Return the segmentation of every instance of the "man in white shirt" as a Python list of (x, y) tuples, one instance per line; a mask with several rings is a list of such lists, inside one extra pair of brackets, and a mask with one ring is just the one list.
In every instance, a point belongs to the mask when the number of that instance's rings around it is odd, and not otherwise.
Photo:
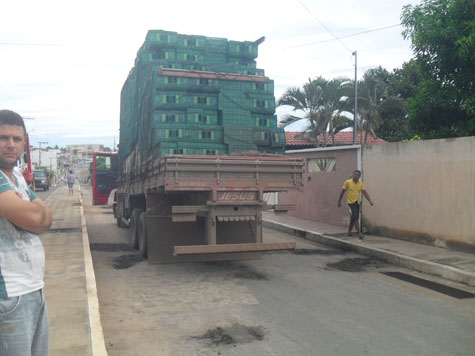
[(45, 256), (43, 247), (38, 235), (48, 230), (51, 225), (52, 219), (50, 209), (31, 191), (20, 172), (14, 170), (16, 162), (23, 152), (25, 143), (25, 128), (23, 120), (17, 113), (7, 110), (0, 110), (0, 355), (5, 356), (15, 355), (30, 356), (47, 356), (49, 352), (49, 335), (48, 318), (43, 289), (44, 281)]

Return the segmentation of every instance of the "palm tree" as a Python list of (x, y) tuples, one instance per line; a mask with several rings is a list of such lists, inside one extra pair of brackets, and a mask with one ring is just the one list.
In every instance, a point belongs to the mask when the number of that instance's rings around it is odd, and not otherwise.
[(343, 129), (341, 127), (345, 121), (340, 116), (341, 112), (340, 108), (340, 99), (345, 90), (341, 85), (347, 79), (334, 79), (329, 81), (321, 76), (313, 80), (309, 79), (307, 83), (304, 84), (302, 89), (298, 88), (289, 88), (277, 102), (278, 106), (288, 105), (293, 107), (292, 111), (297, 114), (301, 113), (301, 116), (287, 114), (280, 123), (281, 127), (285, 127), (298, 121), (303, 120), (308, 120), (308, 126), (304, 133), (307, 133), (315, 143), (316, 148), (319, 146), (318, 138), (320, 134), (323, 136), (323, 146), (327, 146), (327, 130), (329, 125), (334, 145), (334, 135), (335, 121), (339, 130)]
[[(373, 137), (377, 137), (375, 132), (379, 127), (381, 123), (381, 112), (385, 109), (392, 108), (401, 110), (404, 105), (404, 100), (394, 96), (388, 95), (388, 88), (390, 73), (382, 67), (369, 69), (364, 73), (362, 81), (359, 84), (359, 96), (358, 100), (359, 114), (361, 118), (361, 136), (364, 129), (365, 135), (364, 143), (367, 144), (368, 133), (372, 133)], [(359, 141), (362, 142), (362, 136)]]

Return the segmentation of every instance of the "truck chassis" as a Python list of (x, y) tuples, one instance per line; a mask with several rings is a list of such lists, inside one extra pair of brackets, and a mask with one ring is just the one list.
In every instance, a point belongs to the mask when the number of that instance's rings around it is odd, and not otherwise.
[(141, 255), (148, 258), (149, 263), (159, 263), (259, 259), (262, 251), (269, 251), (295, 248), (295, 243), (263, 243), (262, 238), (262, 211), (273, 209), (277, 212), (286, 212), (291, 206), (269, 205), (264, 201), (264, 193), (292, 190), (302, 190), (303, 161), (274, 155), (242, 156), (202, 156), (168, 155), (136, 165), (137, 159), (129, 157), (118, 182), (116, 216), (118, 227), (130, 226), (132, 235), (131, 246), (139, 249)]

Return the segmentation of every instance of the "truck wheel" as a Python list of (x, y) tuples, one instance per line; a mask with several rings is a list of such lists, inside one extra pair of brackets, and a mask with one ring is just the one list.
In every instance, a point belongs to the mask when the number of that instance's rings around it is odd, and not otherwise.
[(138, 236), (139, 242), (139, 250), (140, 254), (143, 258), (147, 258), (147, 223), (146, 212), (142, 212), (140, 215), (139, 222)]
[(139, 223), (140, 216), (142, 212), (142, 210), (138, 208), (132, 209), (132, 213), (130, 219), (130, 226), (132, 235), (131, 246), (133, 249), (137, 249), (139, 246), (139, 239), (138, 235)]
[(122, 220), (121, 216), (117, 216), (116, 219), (117, 225), (119, 228), (123, 228), (127, 227)]

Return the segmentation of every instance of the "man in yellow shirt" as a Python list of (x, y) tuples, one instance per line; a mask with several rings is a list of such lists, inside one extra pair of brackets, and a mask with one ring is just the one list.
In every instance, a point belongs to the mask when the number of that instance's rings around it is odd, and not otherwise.
[(338, 208), (342, 207), (341, 206), (341, 199), (346, 191), (346, 195), (347, 205), (349, 209), (351, 217), (350, 223), (349, 225), (348, 236), (352, 236), (351, 232), (354, 226), (356, 227), (357, 233), (360, 239), (362, 239), (364, 235), (361, 232), (359, 223), (360, 203), (360, 194), (361, 192), (373, 207), (373, 204), (367, 192), (363, 183), (359, 180), (361, 176), (361, 171), (355, 170), (352, 178), (345, 181), (338, 201)]

